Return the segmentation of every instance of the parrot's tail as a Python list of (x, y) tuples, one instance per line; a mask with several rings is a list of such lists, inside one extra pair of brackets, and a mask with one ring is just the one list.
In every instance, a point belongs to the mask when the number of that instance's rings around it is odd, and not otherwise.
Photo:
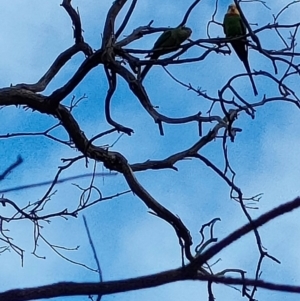
[(254, 94), (256, 97), (258, 94), (258, 93), (252, 76), (248, 60), (248, 53), (247, 46), (244, 42), (238, 41), (232, 41), (231, 44), (239, 58), (243, 63), (248, 74), (253, 88)]
[(253, 88), (254, 94), (256, 97), (258, 94), (258, 92), (254, 81), (251, 73), (250, 67), (248, 61), (249, 60), (247, 60), (243, 62), (245, 66), (246, 70), (248, 74)]
[(254, 94), (256, 97), (258, 95), (258, 91), (257, 90), (253, 79), (252, 74), (249, 74), (249, 77), (253, 88)]

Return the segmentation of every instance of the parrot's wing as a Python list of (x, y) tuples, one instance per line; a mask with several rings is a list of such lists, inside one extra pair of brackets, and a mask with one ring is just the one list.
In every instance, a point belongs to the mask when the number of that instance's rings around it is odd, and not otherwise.
[(175, 30), (172, 33), (174, 42), (174, 46), (175, 46), (179, 47), (190, 35), (190, 33), (188, 29), (186, 28), (180, 28)]
[(164, 32), (163, 32), (159, 38), (157, 40), (154, 45), (153, 50), (156, 49), (163, 47), (165, 43), (172, 35), (172, 30), (168, 30)]
[(227, 22), (227, 14), (225, 14), (223, 21), (223, 30), (226, 37), (228, 35), (227, 24), (228, 20)]
[(242, 34), (242, 35), (246, 35), (247, 32), (246, 27), (242, 19), (240, 17), (240, 23)]

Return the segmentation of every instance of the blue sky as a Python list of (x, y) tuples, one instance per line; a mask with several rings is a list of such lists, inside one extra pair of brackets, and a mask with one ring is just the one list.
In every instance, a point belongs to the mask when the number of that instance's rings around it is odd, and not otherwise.
[[(294, 105), (278, 102), (257, 108), (254, 121), (246, 114), (241, 113), (235, 125), (244, 129), (228, 147), (231, 164), (237, 174), (236, 183), (248, 197), (264, 192), (258, 209), (250, 212), (255, 217), (299, 195), (300, 161), (298, 147), (299, 143), (299, 113)], [(131, 193), (86, 209), (85, 213), (101, 264), (105, 281), (123, 279), (157, 272), (178, 267), (181, 261), (177, 236), (171, 226), (150, 214), (142, 201)], [(1, 5), (0, 63), (1, 67), (0, 86), (5, 87), (22, 82), (33, 83), (40, 78), (59, 54), (73, 44), (71, 21), (60, 5), (60, 1), (16, 0)], [(168, 170), (142, 172), (135, 174), (142, 185), (164, 206), (179, 216), (191, 232), (195, 247), (200, 239), (198, 232), (201, 225), (218, 216), (222, 221), (216, 224), (215, 234), (220, 240), (247, 222), (238, 204), (229, 198), (230, 188), (200, 161), (193, 159), (176, 163), (179, 172)], [(149, 159), (161, 159), (192, 146), (199, 138), (196, 123), (181, 125), (164, 125), (165, 136), (160, 136), (157, 126), (143, 108), (122, 79), (118, 79), (118, 88), (112, 102), (112, 117), (120, 123), (135, 130), (131, 137), (123, 135), (112, 149), (123, 154), (130, 163), (144, 162)], [(98, 274), (61, 259), (41, 241), (36, 254), (47, 258), (40, 259), (31, 254), (33, 249), (33, 228), (29, 221), (6, 224), (15, 243), (25, 249), (24, 267), (14, 252), (1, 253), (1, 292), (12, 288), (37, 286), (62, 281), (98, 281)], [(0, 140), (0, 173), (21, 154), (25, 162), (6, 178), (0, 186), (4, 188), (52, 179), (64, 158), (77, 157), (80, 152), (42, 137), (19, 137)], [(298, 248), (299, 211), (295, 211), (264, 226), (260, 231), (264, 247), (282, 262), (281, 266), (265, 258), (262, 269), (262, 279), (278, 283), (297, 284), (300, 278)], [(205, 114), (210, 104), (204, 99), (174, 83), (160, 67), (156, 66), (150, 70), (144, 84), (152, 103), (159, 106), (159, 112), (171, 117), (181, 117), (201, 111)], [(110, 128), (104, 117), (104, 100), (107, 89), (103, 68), (100, 66), (90, 72), (78, 87), (62, 103), (69, 104), (72, 96), (81, 97), (84, 93), (88, 98), (80, 103), (73, 114), (89, 139)], [(177, 78), (196, 87), (200, 86), (213, 96), (217, 96), (217, 92), (231, 76), (244, 71), (243, 66), (233, 52), (231, 56), (211, 53), (205, 61), (168, 68)], [(78, 251), (63, 252), (68, 258), (96, 268), (80, 213), (77, 219), (54, 218), (50, 224), (44, 223), (42, 233), (51, 243), (72, 248), (81, 245)], [(134, 15), (123, 34), (128, 35), (135, 28), (154, 20), (153, 26), (175, 26), (180, 23), (184, 12), (192, 1), (165, 1), (161, 6), (159, 1), (140, 0)], [(206, 286), (195, 282), (183, 282), (150, 289), (110, 296), (104, 296), (105, 300), (153, 300), (153, 295), (158, 300), (207, 300)], [(42, 132), (57, 122), (53, 117), (13, 107), (0, 109), (0, 135), (16, 132)], [(238, 268), (248, 270), (247, 277), (253, 278), (258, 256), (254, 235), (248, 235), (221, 252), (215, 259), (223, 258), (212, 269), (217, 272), (225, 268)], [(78, 1), (72, 1), (73, 7), (79, 8), (86, 41), (95, 49), (99, 48), (105, 16), (112, 1)], [(67, 208), (76, 209), (81, 192), (70, 183), (60, 185), (45, 210), (51, 212)], [(242, 7), (249, 23), (261, 26), (272, 21), (272, 13), (276, 14), (282, 7), (282, 0), (265, 1), (273, 10), (267, 11), (260, 3), (245, 3)], [(206, 26), (214, 9), (214, 2), (203, 1), (194, 10), (187, 24), (193, 30), (192, 39), (206, 38)], [(270, 82), (260, 77), (254, 77), (260, 94), (255, 100), (248, 76), (236, 81), (235, 86), (250, 102), (258, 101), (265, 94), (269, 96), (278, 94)], [(84, 59), (83, 54), (77, 54), (59, 73), (43, 94), (48, 95), (55, 89), (65, 84)], [(128, 186), (121, 175), (96, 179), (96, 184), (105, 197), (126, 190)], [(5, 197), (23, 206), (42, 197), (47, 188), (40, 188), (6, 193)], [(223, 161), (220, 141), (213, 141), (200, 152), (222, 169)], [(216, 300), (242, 300), (240, 293), (229, 287), (214, 285)], [(250, 49), (250, 64), (253, 69), (273, 72), (271, 62)], [(260, 290), (255, 297), (260, 300), (296, 300), (297, 296)], [(282, 15), (280, 22), (291, 24), (298, 22), (300, 7), (299, 3), (294, 5)], [(283, 47), (271, 31), (258, 35), (266, 49)], [(84, 161), (80, 161), (63, 173), (64, 177), (93, 171), (93, 161), (86, 169)], [(133, 43), (130, 48), (150, 49), (159, 34), (153, 34)], [(229, 1), (221, 1), (215, 20), (222, 22)], [(97, 145), (111, 144), (121, 135), (113, 134), (97, 141)], [(213, 37), (224, 36), (221, 26), (212, 26), (210, 33)], [(291, 77), (289, 84), (299, 93), (298, 77)], [(182, 57), (191, 57), (201, 53), (196, 47)], [(1, 207), (0, 216), (11, 215), (11, 209)], [(54, 132), (58, 137), (67, 138), (62, 128)], [(85, 187), (90, 184), (87, 178), (75, 182)], [(214, 125), (204, 125), (204, 135)], [(97, 166), (97, 172), (105, 171), (100, 162)], [(73, 298), (71, 300), (88, 300), (88, 296)], [(68, 300), (72, 298), (56, 298), (57, 301)], [(232, 97), (229, 92), (225, 96)]]

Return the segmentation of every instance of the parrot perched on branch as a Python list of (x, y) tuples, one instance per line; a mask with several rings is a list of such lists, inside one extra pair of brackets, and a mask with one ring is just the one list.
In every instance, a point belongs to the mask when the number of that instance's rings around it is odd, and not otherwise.
[[(242, 20), (239, 12), (235, 4), (230, 4), (228, 10), (224, 17), (223, 26), (224, 32), (227, 38), (232, 38), (241, 36), (246, 35), (246, 27)], [(239, 58), (243, 63), (249, 76), (253, 89), (255, 96), (259, 94), (258, 93), (251, 73), (250, 68), (248, 60), (248, 48), (245, 39), (241, 39), (230, 42), (232, 46)]]
[[(189, 38), (192, 32), (193, 31), (189, 28), (184, 26), (180, 26), (180, 27), (170, 29), (163, 32), (157, 40), (154, 45), (151, 52), (151, 55), (147, 55), (146, 57), (151, 57), (149, 58), (153, 60), (156, 59), (160, 56), (168, 53), (173, 52), (179, 49), (181, 44), (182, 43)], [(141, 81), (142, 81), (147, 73), (150, 69), (152, 65), (146, 65), (143, 70), (141, 74)]]

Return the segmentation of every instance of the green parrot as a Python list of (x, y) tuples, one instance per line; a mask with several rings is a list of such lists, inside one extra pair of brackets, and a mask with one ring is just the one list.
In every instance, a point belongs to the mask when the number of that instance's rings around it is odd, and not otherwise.
[[(239, 12), (235, 4), (230, 4), (228, 10), (224, 17), (223, 26), (224, 32), (227, 38), (231, 38), (246, 35), (246, 27), (242, 20)], [(259, 94), (258, 93), (251, 73), (250, 68), (248, 60), (248, 48), (245, 40), (240, 39), (235, 41), (230, 42), (232, 46), (239, 58), (243, 63), (249, 76), (253, 89), (255, 96)]]
[[(180, 26), (180, 27), (170, 29), (163, 32), (157, 40), (153, 46), (151, 55), (147, 55), (146, 57), (150, 57), (151, 60), (157, 59), (162, 55), (178, 50), (181, 44), (191, 36), (192, 30), (189, 28), (184, 26)], [(141, 81), (142, 81), (150, 69), (152, 65), (146, 65), (143, 70), (140, 77)]]

